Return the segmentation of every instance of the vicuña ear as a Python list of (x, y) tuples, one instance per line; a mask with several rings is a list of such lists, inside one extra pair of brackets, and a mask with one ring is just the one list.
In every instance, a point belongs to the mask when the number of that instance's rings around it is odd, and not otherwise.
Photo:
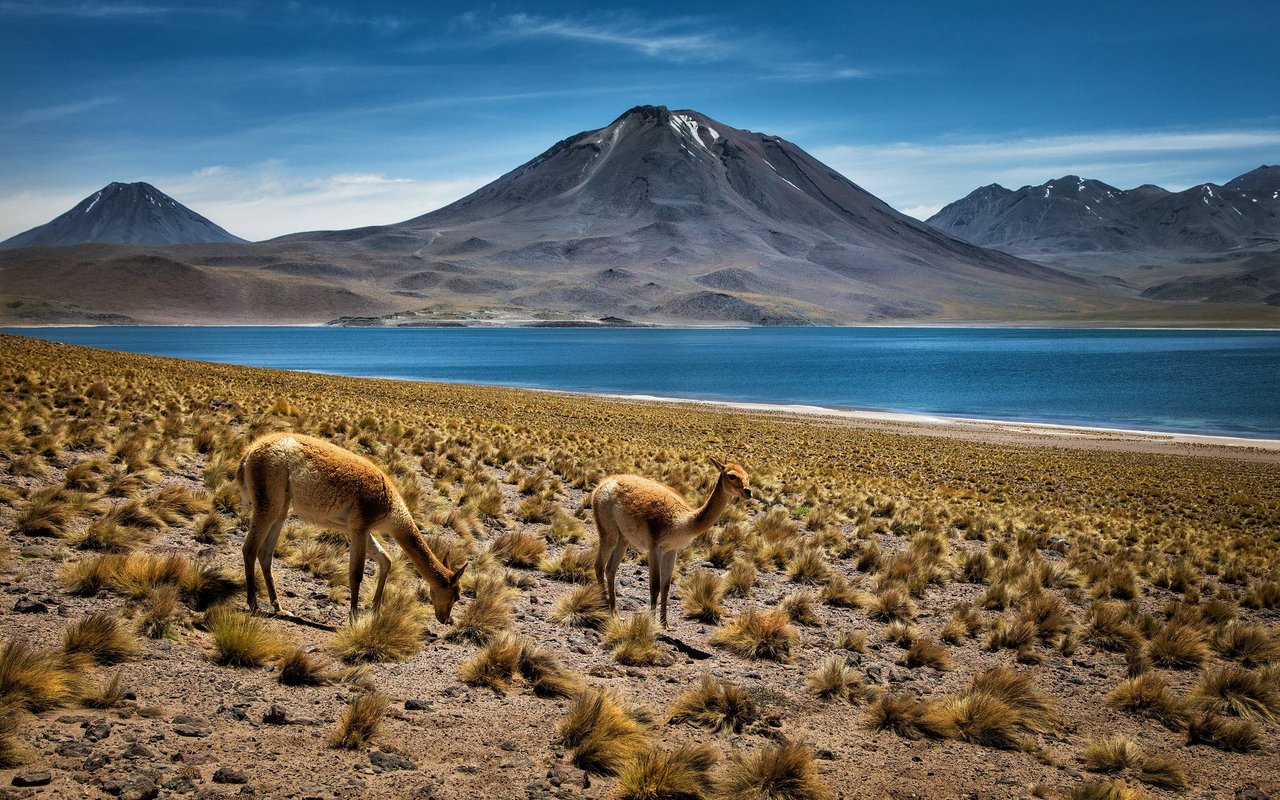
[(709, 460), (718, 470), (722, 471), (725, 469), (725, 465), (713, 456), (709, 456)]
[(470, 562), (465, 563), (456, 570), (450, 580), (450, 584), (457, 584), (461, 579), (469, 563)]

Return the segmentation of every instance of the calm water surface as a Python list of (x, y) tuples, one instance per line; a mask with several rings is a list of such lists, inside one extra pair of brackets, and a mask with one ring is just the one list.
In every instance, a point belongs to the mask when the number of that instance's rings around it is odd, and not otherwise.
[(13, 333), (102, 348), (192, 359), (346, 375), (463, 382), (597, 392), (814, 405), (1114, 427), (1280, 438), (1280, 331), (1217, 331), (906, 328), (603, 329), (375, 329), (263, 327), (104, 327), (86, 328), (6, 329)]

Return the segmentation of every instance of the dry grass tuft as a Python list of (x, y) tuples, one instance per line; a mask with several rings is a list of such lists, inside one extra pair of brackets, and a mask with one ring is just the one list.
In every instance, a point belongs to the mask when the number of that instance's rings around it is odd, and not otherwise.
[(806, 626), (815, 626), (821, 623), (814, 609), (816, 598), (811, 592), (805, 591), (787, 593), (779, 602), (778, 609), (792, 622)]
[(811, 692), (822, 700), (842, 700), (853, 702), (865, 697), (865, 690), (855, 669), (847, 663), (842, 656), (832, 655), (823, 660), (807, 677), (807, 683)]
[(17, 708), (5, 707), (0, 709), (0, 769), (10, 769), (21, 765), (26, 760), (28, 752), (19, 731)]
[(466, 642), (479, 645), (486, 644), (501, 632), (509, 628), (512, 621), (512, 591), (499, 576), (489, 573), (478, 574), (473, 584), (475, 598), (465, 605), (454, 626), (446, 636), (447, 640)]
[(219, 606), (205, 615), (205, 627), (213, 636), (215, 652), (211, 659), (220, 665), (238, 667), (257, 667), (282, 654), (287, 646), (287, 641), (268, 627), (264, 620), (239, 611)]
[(0, 698), (6, 706), (19, 707), (35, 712), (62, 706), (75, 701), (83, 692), (83, 659), (69, 661), (63, 654), (56, 651), (37, 649), (22, 639), (6, 641), (0, 648)]
[(718, 757), (717, 751), (711, 745), (686, 743), (671, 752), (655, 748), (628, 763), (618, 774), (619, 797), (623, 800), (702, 800), (714, 796), (714, 785), (709, 774)]
[(868, 728), (879, 731), (891, 731), (904, 738), (915, 740), (921, 737), (920, 721), (926, 709), (918, 699), (906, 695), (885, 693), (879, 696), (868, 707), (866, 722)]
[(1049, 731), (1053, 724), (1050, 698), (1034, 689), (1032, 674), (1024, 672), (1020, 673), (1004, 667), (997, 667), (975, 675), (969, 688), (958, 694), (925, 703), (915, 724), (923, 732), (933, 737), (957, 739), (981, 745), (1005, 749), (1018, 749), (1026, 746), (1025, 733)]
[(725, 596), (730, 597), (746, 598), (750, 596), (758, 580), (758, 572), (754, 564), (747, 560), (738, 557), (732, 563), (724, 576), (722, 584)]
[(138, 651), (137, 640), (113, 613), (99, 612), (85, 617), (69, 626), (63, 633), (63, 649), (68, 655), (83, 654), (99, 665), (109, 665), (123, 662), (135, 656)]
[(1192, 699), (1196, 706), (1207, 712), (1227, 715), (1263, 721), (1272, 721), (1280, 712), (1280, 688), (1257, 671), (1246, 669), (1236, 665), (1229, 665), (1203, 674), (1192, 695)]
[(517, 670), (523, 644), (513, 633), (506, 632), (499, 635), (472, 657), (463, 663), (459, 669), (460, 678), (469, 685), (488, 687), (500, 692), (505, 692)]
[(763, 612), (750, 607), (715, 633), (710, 642), (746, 659), (765, 659), (789, 663), (792, 659), (792, 651), (799, 639), (799, 633), (790, 623), (787, 615), (777, 609)]
[(718, 732), (741, 732), (743, 727), (755, 721), (759, 715), (758, 706), (749, 694), (737, 685), (719, 680), (704, 672), (697, 687), (688, 690), (677, 699), (669, 714), (669, 725), (687, 722)]
[(340, 629), (334, 637), (331, 648), (336, 655), (348, 664), (398, 662), (411, 658), (420, 651), (424, 626), (422, 613), (414, 599), (406, 594), (388, 593), (380, 610), (362, 616)]
[(732, 755), (728, 770), (722, 782), (720, 796), (726, 800), (825, 800), (830, 794), (819, 778), (808, 746), (789, 741), (751, 753), (736, 752)]
[(491, 546), (491, 551), (498, 560), (507, 566), (532, 568), (538, 566), (546, 556), (546, 542), (542, 537), (522, 532), (508, 532), (499, 536)]
[(334, 731), (330, 734), (329, 741), (332, 747), (343, 749), (355, 750), (364, 748), (376, 733), (389, 706), (388, 698), (380, 692), (372, 691), (354, 697), (344, 711)]
[(1158, 672), (1147, 672), (1125, 680), (1108, 696), (1107, 703), (1113, 707), (1158, 721), (1171, 730), (1180, 731), (1185, 729), (1188, 715), (1185, 702), (1173, 692), (1166, 677)]
[(1122, 780), (1109, 780), (1105, 781), (1091, 781), (1073, 789), (1067, 796), (1069, 800), (1144, 800), (1148, 796), (1139, 790), (1130, 787)]
[(117, 707), (123, 701), (125, 692), (121, 673), (117, 670), (106, 683), (92, 690), (81, 699), (82, 705), (93, 708), (105, 709)]
[(947, 649), (938, 642), (928, 639), (915, 639), (908, 648), (905, 661), (908, 667), (915, 668), (927, 666), (940, 671), (948, 671), (952, 669), (952, 662)]
[(896, 620), (909, 621), (915, 616), (915, 606), (905, 588), (896, 585), (892, 585), (882, 589), (876, 594), (869, 607), (869, 616), (873, 619), (886, 622)]
[(582, 679), (563, 665), (551, 650), (536, 645), (525, 639), (521, 644), (521, 649), (516, 668), (537, 697), (552, 698), (571, 697), (580, 692), (583, 684)]
[(1262, 748), (1263, 737), (1260, 727), (1252, 720), (1232, 718), (1214, 714), (1202, 714), (1191, 719), (1188, 725), (1188, 744), (1206, 744), (1225, 751), (1244, 753), (1257, 751)]
[(551, 559), (543, 559), (539, 569), (553, 579), (574, 583), (586, 584), (592, 582), (594, 573), (595, 554), (574, 545), (568, 545), (559, 556)]
[(598, 584), (593, 583), (577, 587), (566, 594), (557, 602), (552, 612), (552, 619), (566, 626), (596, 629), (602, 628), (610, 616), (603, 594)]
[(710, 624), (717, 624), (725, 612), (721, 602), (724, 593), (720, 576), (710, 570), (703, 569), (693, 572), (682, 579), (679, 586), (683, 610), (687, 618)]
[(643, 723), (637, 720), (634, 711), (611, 690), (597, 688), (583, 691), (557, 727), (557, 742), (573, 751), (569, 759), (573, 764), (590, 773), (614, 776), (628, 761), (636, 758), (647, 749), (647, 732)]
[(289, 686), (322, 686), (332, 682), (333, 676), (322, 661), (300, 647), (296, 647), (281, 657), (277, 665), (279, 683)]
[(1142, 750), (1133, 739), (1122, 735), (1112, 735), (1091, 742), (1083, 752), (1082, 757), (1086, 768), (1094, 772), (1115, 773), (1138, 766), (1143, 760)]
[(1214, 640), (1214, 647), (1222, 657), (1239, 662), (1242, 666), (1252, 668), (1280, 662), (1280, 641), (1263, 626), (1256, 624), (1232, 623), (1221, 630)]
[(1203, 634), (1197, 627), (1171, 622), (1162, 627), (1149, 641), (1147, 651), (1155, 665), (1171, 669), (1198, 669), (1211, 655)]
[(631, 666), (666, 665), (670, 660), (655, 645), (656, 628), (653, 615), (647, 612), (637, 612), (624, 621), (618, 617), (610, 617), (604, 628), (603, 643), (612, 648), (612, 657), (619, 663)]

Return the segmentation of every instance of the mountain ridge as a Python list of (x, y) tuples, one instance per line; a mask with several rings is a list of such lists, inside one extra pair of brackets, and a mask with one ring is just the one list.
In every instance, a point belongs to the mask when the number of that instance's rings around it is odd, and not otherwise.
[(0, 248), (9, 249), (23, 247), (76, 245), (95, 243), (156, 245), (244, 241), (145, 182), (126, 183), (113, 182), (82, 200), (70, 209), (49, 222), (18, 234), (0, 242)]

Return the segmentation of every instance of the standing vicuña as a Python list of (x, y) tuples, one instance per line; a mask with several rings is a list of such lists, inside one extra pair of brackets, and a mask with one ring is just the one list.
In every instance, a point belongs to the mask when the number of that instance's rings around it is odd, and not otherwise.
[(459, 597), (460, 581), (466, 565), (452, 571), (438, 559), (424, 540), (399, 492), (385, 474), (369, 460), (326, 441), (298, 434), (279, 433), (263, 436), (251, 444), (240, 462), (236, 475), (243, 502), (252, 507), (252, 518), (243, 548), (248, 603), (251, 611), (257, 610), (255, 555), (260, 565), (274, 612), (281, 613), (271, 571), (271, 560), (291, 504), (301, 520), (347, 534), (350, 540), (349, 577), (351, 615), (355, 617), (368, 549), (378, 566), (373, 608), (380, 605), (391, 560), (371, 533), (387, 533), (400, 547), (428, 585), (437, 620), (449, 623), (451, 610)]
[(672, 487), (637, 475), (615, 475), (604, 478), (592, 494), (592, 506), (599, 538), (595, 572), (611, 611), (616, 609), (615, 577), (628, 543), (647, 554), (649, 570), (650, 610), (655, 610), (661, 595), (661, 624), (667, 627), (667, 599), (678, 551), (712, 527), (719, 519), (734, 496), (753, 497), (746, 471), (736, 463), (723, 464), (712, 457), (711, 462), (721, 471), (714, 489), (702, 507), (693, 508)]

